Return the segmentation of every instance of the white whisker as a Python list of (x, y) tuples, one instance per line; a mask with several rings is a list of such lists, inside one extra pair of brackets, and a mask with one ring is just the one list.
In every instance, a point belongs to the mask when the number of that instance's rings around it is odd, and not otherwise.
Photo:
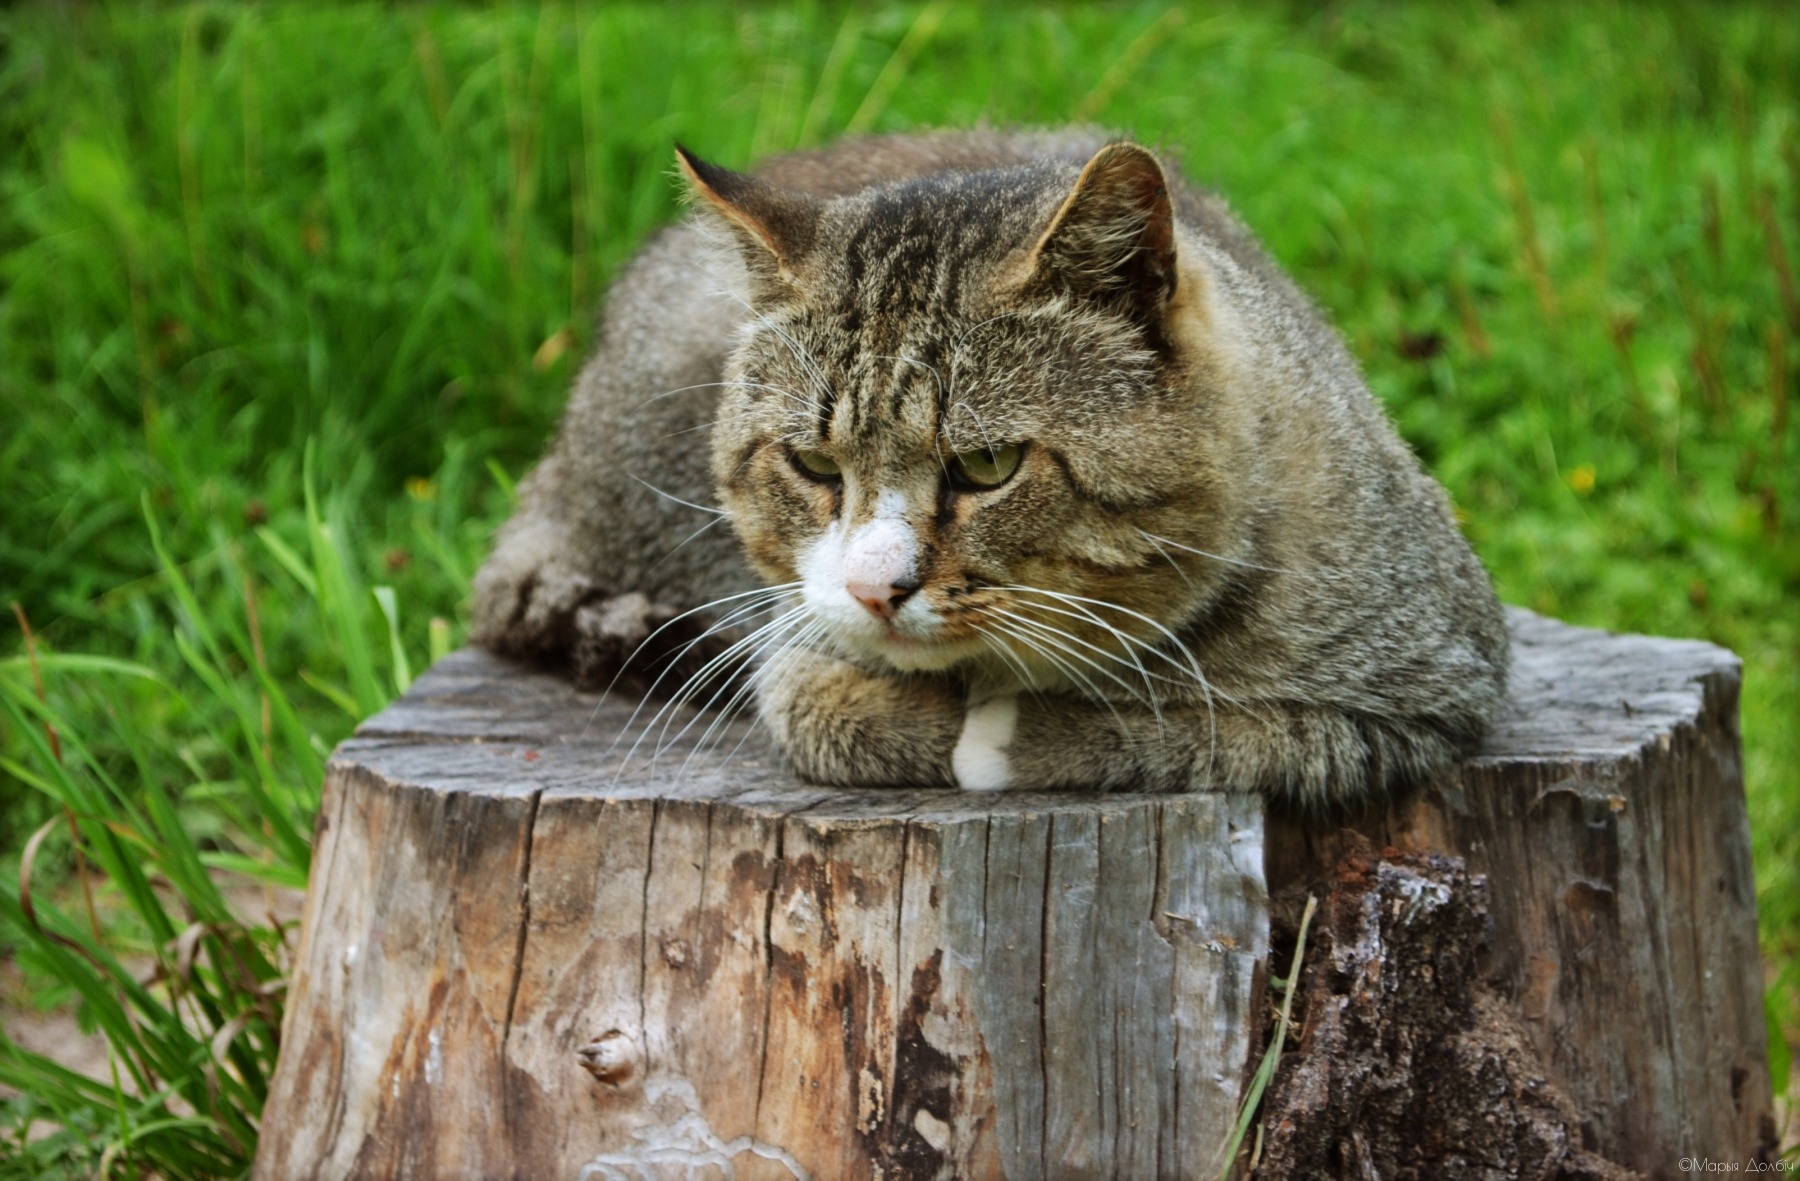
[(961, 410), (967, 413), (975, 422), (977, 429), (981, 436), (983, 444), (991, 454), (996, 450), (992, 437), (978, 413), (965, 401), (958, 399), (951, 405), (951, 411)]
[[(994, 608), (989, 608), (1020, 625), (1032, 628), (1072, 659), (1077, 659), (1117, 685), (1133, 700), (1146, 707), (1155, 717), (1159, 734), (1166, 734), (1166, 725), (1161, 703), (1152, 684), (1153, 676), (1127, 647), (1124, 659), (1065, 630)], [(1082, 647), (1137, 673), (1143, 682), (1144, 691), (1140, 694), (1134, 685), (1103, 667), (1090, 657), (1085, 656), (1052, 637), (1057, 637)]]
[(1139, 528), (1140, 533), (1152, 542), (1158, 553), (1166, 560), (1191, 590), (1193, 585), (1186, 573), (1168, 552), (1158, 543), (1161, 539)]
[(706, 522), (686, 536), (682, 541), (668, 551), (649, 568), (654, 570), (670, 559), (677, 552), (693, 540), (727, 519), (728, 514), (721, 514)]
[[(751, 314), (746, 327), (753, 325), (774, 334), (786, 344), (820, 398), (820, 404), (830, 396), (831, 386), (814, 359), (796, 340), (775, 321), (772, 315), (758, 311), (751, 303), (735, 290), (720, 282), (717, 291), (739, 305)], [(715, 282), (721, 278), (714, 273)]]
[[(800, 609), (782, 600), (762, 600), (747, 606), (739, 607), (680, 648), (667, 662), (645, 694), (646, 701), (675, 668), (680, 659), (705, 639), (739, 625), (745, 620), (785, 605), (788, 610), (774, 622), (790, 617)], [(679, 704), (689, 699), (700, 686), (695, 684), (700, 678), (722, 669), (735, 651), (771, 625), (767, 622), (758, 625), (749, 633), (734, 639), (712, 657), (676, 689), (665, 704)], [(662, 717), (661, 709), (655, 717)], [(654, 717), (648, 725), (655, 725)]]
[(810, 382), (816, 386), (821, 405), (830, 398), (832, 386), (815, 358), (796, 341), (794, 337), (774, 322), (773, 318), (765, 314), (756, 316), (756, 323), (777, 335), (788, 347)]
[(971, 621), (976, 633), (987, 646), (1018, 672), (1022, 687), (1034, 693), (1039, 693), (1038, 678), (1020, 656), (1009, 648), (1001, 638), (981, 627), (980, 623)]
[[(1163, 624), (1135, 610), (1102, 600), (1021, 585), (1013, 585), (997, 588), (1008, 591), (1036, 594), (1077, 607), (1091, 606), (1118, 612), (1148, 625), (1161, 634), (1188, 659), (1185, 666), (1156, 645), (1146, 644), (1139, 636), (1130, 638), (1177, 669), (1188, 672), (1196, 682), (1204, 683), (1205, 679), (1192, 653), (1178, 636)], [(1081, 615), (1105, 629), (1111, 627), (1097, 616), (1084, 610)], [(1128, 637), (1129, 633), (1113, 629), (1121, 638)]]
[(690, 704), (700, 691), (715, 681), (736, 663), (743, 652), (749, 652), (751, 660), (775, 636), (795, 618), (804, 613), (805, 607), (795, 607), (774, 620), (762, 625), (732, 644), (708, 662), (684, 683), (675, 695), (651, 720), (626, 756), (627, 763), (642, 740), (661, 721), (656, 748), (651, 760), (652, 766), (670, 746), (688, 732), (699, 719), (702, 711), (716, 701), (717, 693), (704, 706), (698, 707), (695, 715), (672, 736), (668, 734), (677, 709)]
[[(748, 702), (757, 689), (757, 678), (754, 674), (745, 678), (728, 702), (716, 711), (717, 716), (697, 740), (682, 765), (678, 778), (684, 778), (692, 761), (704, 751), (715, 733), (725, 734), (725, 729)], [(786, 636), (776, 636), (765, 642), (749, 659), (765, 665), (792, 649), (804, 646), (824, 631), (824, 625), (816, 620), (810, 620), (798, 630)], [(779, 641), (780, 647), (765, 657), (763, 649)], [(733, 756), (749, 735), (748, 730), (733, 750)]]
[[(1199, 549), (1147, 531), (1140, 528), (1138, 532), (1154, 543), (1162, 543), (1207, 559), (1230, 565), (1274, 573), (1291, 574), (1299, 573), (1292, 570), (1267, 566), (1231, 558)], [(1329, 572), (1318, 572), (1319, 577), (1329, 576)]]
[[(1100, 626), (1111, 628), (1086, 608), (1090, 606), (1118, 612), (1147, 624), (1161, 634), (1187, 658), (1185, 665), (1176, 660), (1158, 645), (1153, 645), (1122, 630), (1113, 629), (1121, 639), (1128, 639), (1177, 669), (1188, 673), (1201, 694), (1207, 711), (1209, 728), (1208, 771), (1210, 776), (1217, 745), (1217, 720), (1214, 694), (1241, 708), (1248, 708), (1242, 702), (1215, 689), (1205, 676), (1191, 650), (1166, 626), (1151, 618), (1129, 608), (1102, 600), (1026, 586), (1016, 585), (1001, 589), (1039, 595), (1068, 604), (1081, 610), (1083, 616)], [(1046, 611), (1056, 608), (1039, 607)]]
[[(1145, 691), (1141, 696), (1136, 687), (1109, 671), (1092, 664), (1091, 658), (1082, 658), (1137, 699), (1154, 710), (1159, 706), (1151, 681), (1155, 679), (1175, 683), (1159, 674), (1151, 674), (1127, 648), (1127, 656), (1121, 656), (1083, 639), (1069, 631), (996, 608), (987, 609), (1016, 623), (1066, 640), (1134, 672), (1144, 681)], [(1059, 649), (1068, 652), (1072, 657), (1080, 655), (1059, 644)], [(1020, 604), (1028, 610), (1032, 605)]]
[(683, 499), (656, 487), (634, 474), (629, 477), (663, 498), (683, 506), (699, 511), (711, 513), (721, 516), (729, 516), (728, 511), (714, 507), (701, 505)]
[[(699, 606), (682, 612), (651, 631), (624, 660), (598, 701), (588, 723), (590, 728), (601, 707), (633, 660), (667, 629), (687, 618), (736, 600), (751, 599), (750, 603), (736, 607), (677, 650), (651, 684), (626, 723), (626, 731), (636, 719), (644, 704), (676, 664), (692, 647), (729, 626), (734, 619), (774, 606), (786, 594), (800, 587), (798, 581), (769, 587), (762, 587), (717, 598)], [(620, 738), (615, 737), (613, 745), (608, 748), (609, 754)]]
[(1002, 634), (1009, 636), (1057, 667), (1073, 682), (1078, 683), (1087, 690), (1088, 699), (1093, 703), (1105, 706), (1118, 724), (1119, 733), (1129, 741), (1131, 737), (1130, 728), (1112, 700), (1103, 693), (1085, 674), (1043, 646), (1032, 636), (1009, 626), (995, 622), (992, 626)]
[[(626, 773), (644, 740), (662, 723), (661, 729), (664, 734), (674, 715), (687, 705), (704, 685), (695, 683), (700, 679), (697, 673), (683, 684), (676, 694), (662, 703), (637, 732), (621, 760), (615, 774), (615, 782)], [(751, 639), (744, 637), (732, 643), (704, 667), (704, 672), (714, 672), (723, 667), (721, 660), (728, 661), (744, 648)], [(626, 726), (622, 728), (608, 749), (609, 753), (630, 733), (642, 707), (651, 699), (646, 695)], [(659, 741), (658, 752), (663, 747)]]
[(808, 405), (800, 396), (780, 387), (762, 383), (722, 380), (693, 384), (668, 390), (646, 399), (639, 405), (646, 406), (670, 397), (693, 391), (717, 388), (733, 388), (764, 389), (789, 398), (803, 405)]

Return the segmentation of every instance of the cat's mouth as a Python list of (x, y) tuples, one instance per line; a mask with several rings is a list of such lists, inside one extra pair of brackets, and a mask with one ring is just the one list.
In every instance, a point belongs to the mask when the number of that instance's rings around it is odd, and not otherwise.
[(933, 653), (953, 646), (945, 643), (945, 637), (940, 635), (924, 636), (902, 629), (891, 621), (882, 625), (875, 642), (882, 651), (893, 663), (910, 665), (927, 658)]
[(963, 634), (961, 629), (946, 627), (942, 620), (934, 620), (932, 626), (921, 632), (917, 621), (881, 621), (869, 620), (849, 635), (840, 634), (840, 639), (866, 657), (873, 658), (901, 672), (943, 671), (961, 663), (982, 649), (978, 638)]

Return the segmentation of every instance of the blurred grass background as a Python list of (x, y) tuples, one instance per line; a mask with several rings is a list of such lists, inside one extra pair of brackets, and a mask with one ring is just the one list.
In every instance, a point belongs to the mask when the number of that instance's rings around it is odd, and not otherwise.
[(949, 125), (1100, 121), (1177, 150), (1193, 177), (1218, 187), (1339, 323), (1403, 432), (1447, 486), (1505, 598), (1581, 624), (1711, 639), (1744, 656), (1743, 723), (1764, 947), (1778, 1079), (1796, 1023), (1800, 937), (1800, 436), (1793, 410), (1800, 359), (1800, 26), (1790, 6), (1382, 4), (989, 8), (954, 2), (849, 7), (793, 0), (761, 6), (621, 4), (576, 8), (39, 5), (0, 9), (0, 603), (20, 605), (0, 655), (0, 985), (17, 1008), (69, 1006), (111, 1043), (111, 1082), (85, 1080), (1, 1036), (0, 1168), (25, 1175), (234, 1175), (248, 1158), (273, 1049), (290, 928), (220, 894), (235, 881), (275, 890), (302, 883), (323, 753), (462, 633), (468, 577), (553, 425), (607, 281), (650, 229), (675, 214), (669, 150), (677, 138), (727, 165), (851, 132)]

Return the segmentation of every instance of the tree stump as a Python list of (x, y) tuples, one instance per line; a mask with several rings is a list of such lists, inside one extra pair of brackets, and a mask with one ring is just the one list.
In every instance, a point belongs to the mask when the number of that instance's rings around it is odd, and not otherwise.
[(1306, 973), (1307, 1032), (1289, 1052), (1260, 1114), (1275, 1159), (1325, 1175), (1400, 1177), (1454, 1157), (1358, 1150), (1359, 1121), (1440, 1095), (1492, 1105), (1485, 1124), (1519, 1129), (1513, 1156), (1464, 1162), (1441, 1176), (1673, 1177), (1683, 1156), (1750, 1160), (1772, 1132), (1750, 858), (1736, 720), (1739, 662), (1706, 643), (1608, 635), (1514, 611), (1513, 702), (1484, 748), (1449, 777), (1358, 816), (1298, 818), (1244, 794), (1156, 796), (827, 789), (796, 782), (754, 732), (737, 726), (694, 747), (712, 719), (679, 714), (660, 757), (629, 756), (632, 707), (474, 650), (449, 656), (336, 752), (327, 776), (282, 1053), (264, 1117), (256, 1177), (908, 1178), (1212, 1177), (1269, 1035), (1271, 966), (1285, 971), (1299, 905), (1310, 889), (1327, 900)]

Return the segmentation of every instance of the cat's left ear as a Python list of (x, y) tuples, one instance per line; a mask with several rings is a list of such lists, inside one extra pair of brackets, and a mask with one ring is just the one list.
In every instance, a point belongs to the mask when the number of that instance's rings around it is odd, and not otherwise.
[(757, 302), (772, 302), (793, 297), (801, 264), (813, 243), (821, 202), (809, 195), (780, 189), (761, 180), (708, 163), (677, 144), (676, 156), (692, 193), (720, 215), (738, 239), (751, 278), (753, 299)]
[(1158, 337), (1177, 282), (1173, 208), (1161, 163), (1146, 149), (1136, 144), (1114, 143), (1101, 148), (1089, 161), (1030, 255), (1025, 289), (1059, 293), (1118, 305), (1138, 323)]

